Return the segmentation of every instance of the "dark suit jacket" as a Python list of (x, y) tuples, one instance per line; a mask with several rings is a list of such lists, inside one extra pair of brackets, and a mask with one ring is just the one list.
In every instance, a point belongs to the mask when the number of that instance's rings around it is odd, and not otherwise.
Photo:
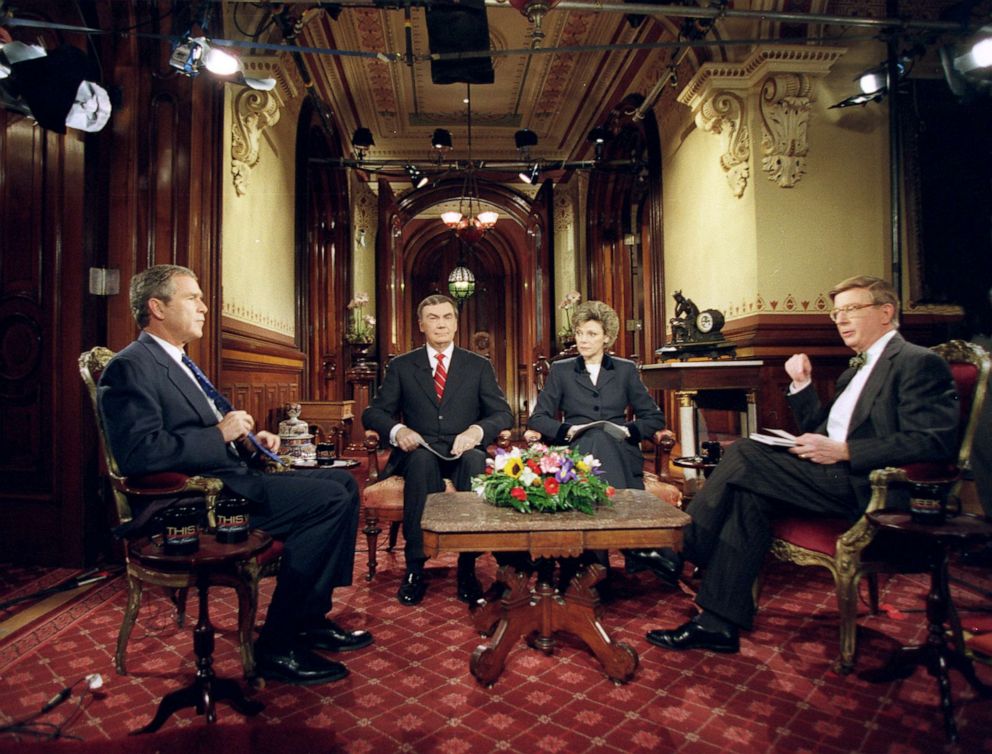
[[(646, 389), (633, 362), (605, 354), (596, 385), (592, 383), (581, 356), (553, 362), (544, 388), (541, 392), (528, 422), (529, 427), (537, 431), (554, 444), (567, 445), (566, 434), (573, 425), (605, 420), (627, 427), (630, 433), (629, 441), (622, 443), (631, 468), (639, 468), (643, 462), (639, 445), (640, 440), (665, 427), (665, 416)], [(633, 410), (636, 419), (628, 422), (625, 415), (629, 405)]]
[(98, 400), (111, 449), (124, 475), (142, 474), (163, 471), (179, 471), (186, 474), (205, 474), (219, 478), (236, 493), (257, 501), (261, 494), (261, 474), (249, 469), (247, 465), (223, 438), (216, 426), (219, 421), (209, 401), (199, 387), (150, 335), (142, 332), (138, 338), (115, 356), (103, 372), (98, 390)]
[[(884, 349), (859, 397), (850, 422), (847, 439), (850, 455), (851, 486), (863, 508), (870, 498), (870, 487), (867, 476), (872, 469), (888, 466), (899, 466), (922, 461), (944, 462), (954, 458), (958, 441), (959, 407), (955, 388), (948, 365), (942, 358), (930, 350), (907, 342), (897, 333)], [(825, 433), (831, 404), (822, 404), (815, 390), (810, 386), (788, 397), (801, 432)], [(849, 368), (837, 381), (838, 396), (852, 378), (855, 370)]]
[[(392, 427), (401, 422), (421, 435), (427, 443), (445, 455), (449, 453), (455, 437), (474, 423), (483, 429), (482, 448), (494, 442), (499, 432), (512, 426), (513, 416), (504, 394), (497, 383), (491, 363), (486, 359), (469, 351), (456, 347), (447, 367), (448, 376), (443, 399), (438, 401), (434, 387), (433, 374), (426, 347), (421, 347), (395, 358), (389, 363), (383, 383), (373, 401), (362, 414), (362, 424), (387, 438)], [(384, 471), (384, 477), (392, 474), (405, 453), (395, 448)]]

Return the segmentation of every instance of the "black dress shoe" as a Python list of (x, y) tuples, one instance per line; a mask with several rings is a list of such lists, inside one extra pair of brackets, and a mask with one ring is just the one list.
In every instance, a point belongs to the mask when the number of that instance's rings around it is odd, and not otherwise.
[(737, 630), (733, 628), (721, 631), (711, 631), (704, 629), (698, 623), (690, 621), (673, 630), (653, 630), (648, 632), (646, 637), (649, 642), (657, 646), (673, 650), (703, 649), (723, 653), (735, 653), (739, 651), (739, 638)]
[(266, 679), (301, 685), (311, 685), (332, 682), (345, 678), (348, 674), (347, 668), (342, 664), (323, 657), (303, 648), (283, 649), (269, 649), (259, 642), (256, 646), (256, 668), (259, 675)]
[(625, 570), (629, 575), (645, 570), (649, 570), (661, 580), (670, 586), (677, 587), (683, 568), (683, 560), (680, 555), (673, 553), (671, 557), (658, 550), (627, 550), (625, 554)]
[(315, 649), (330, 651), (353, 651), (369, 646), (373, 641), (372, 635), (367, 631), (361, 630), (347, 631), (338, 626), (335, 622), (325, 618), (318, 622), (309, 626), (299, 633), (299, 638), (305, 646)]
[(457, 580), (457, 598), (461, 601), (469, 605), (474, 605), (477, 601), (483, 597), (483, 590), (481, 584), (474, 573), (464, 575), (459, 574)]
[(427, 586), (422, 573), (408, 572), (404, 578), (403, 582), (399, 588), (397, 596), (400, 603), (407, 606), (413, 606), (419, 604), (422, 600), (427, 590)]

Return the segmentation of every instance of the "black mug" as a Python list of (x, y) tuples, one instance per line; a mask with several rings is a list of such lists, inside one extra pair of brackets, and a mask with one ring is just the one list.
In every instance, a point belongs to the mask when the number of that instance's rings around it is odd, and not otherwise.
[(948, 504), (948, 485), (944, 483), (923, 483), (911, 482), (909, 486), (910, 492), (910, 518), (917, 523), (927, 525), (942, 525), (948, 517), (955, 515), (958, 511), (952, 511)]
[(215, 508), (216, 522), (216, 542), (230, 544), (242, 542), (248, 539), (250, 522), (249, 509), (249, 503), (244, 497), (226, 497), (218, 500)]
[(191, 502), (172, 504), (162, 513), (163, 525), (163, 552), (167, 555), (187, 555), (197, 552), (199, 548), (199, 525), (202, 512), (201, 506)]
[(702, 452), (701, 453), (703, 458), (706, 463), (717, 464), (721, 458), (722, 448), (718, 441), (705, 441), (701, 443)]
[(316, 458), (318, 466), (328, 466), (333, 465), (335, 458), (335, 446), (333, 442), (322, 442), (317, 442), (316, 449)]

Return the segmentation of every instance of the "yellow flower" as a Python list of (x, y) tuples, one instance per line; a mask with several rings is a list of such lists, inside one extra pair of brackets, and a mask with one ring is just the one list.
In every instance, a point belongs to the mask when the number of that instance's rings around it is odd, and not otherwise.
[(578, 461), (575, 465), (577, 469), (584, 473), (588, 473), (590, 470), (590, 466), (586, 463), (584, 459)]
[(510, 457), (504, 466), (503, 473), (513, 478), (518, 478), (524, 469), (525, 467), (521, 460), (517, 457)]

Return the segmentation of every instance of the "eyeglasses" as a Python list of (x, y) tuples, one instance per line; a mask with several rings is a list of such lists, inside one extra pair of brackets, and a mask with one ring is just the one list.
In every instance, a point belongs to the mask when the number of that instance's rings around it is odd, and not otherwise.
[(832, 321), (837, 322), (841, 314), (843, 314), (849, 317), (855, 312), (865, 308), (883, 305), (878, 303), (866, 303), (864, 304), (852, 304), (830, 310), (829, 316)]

